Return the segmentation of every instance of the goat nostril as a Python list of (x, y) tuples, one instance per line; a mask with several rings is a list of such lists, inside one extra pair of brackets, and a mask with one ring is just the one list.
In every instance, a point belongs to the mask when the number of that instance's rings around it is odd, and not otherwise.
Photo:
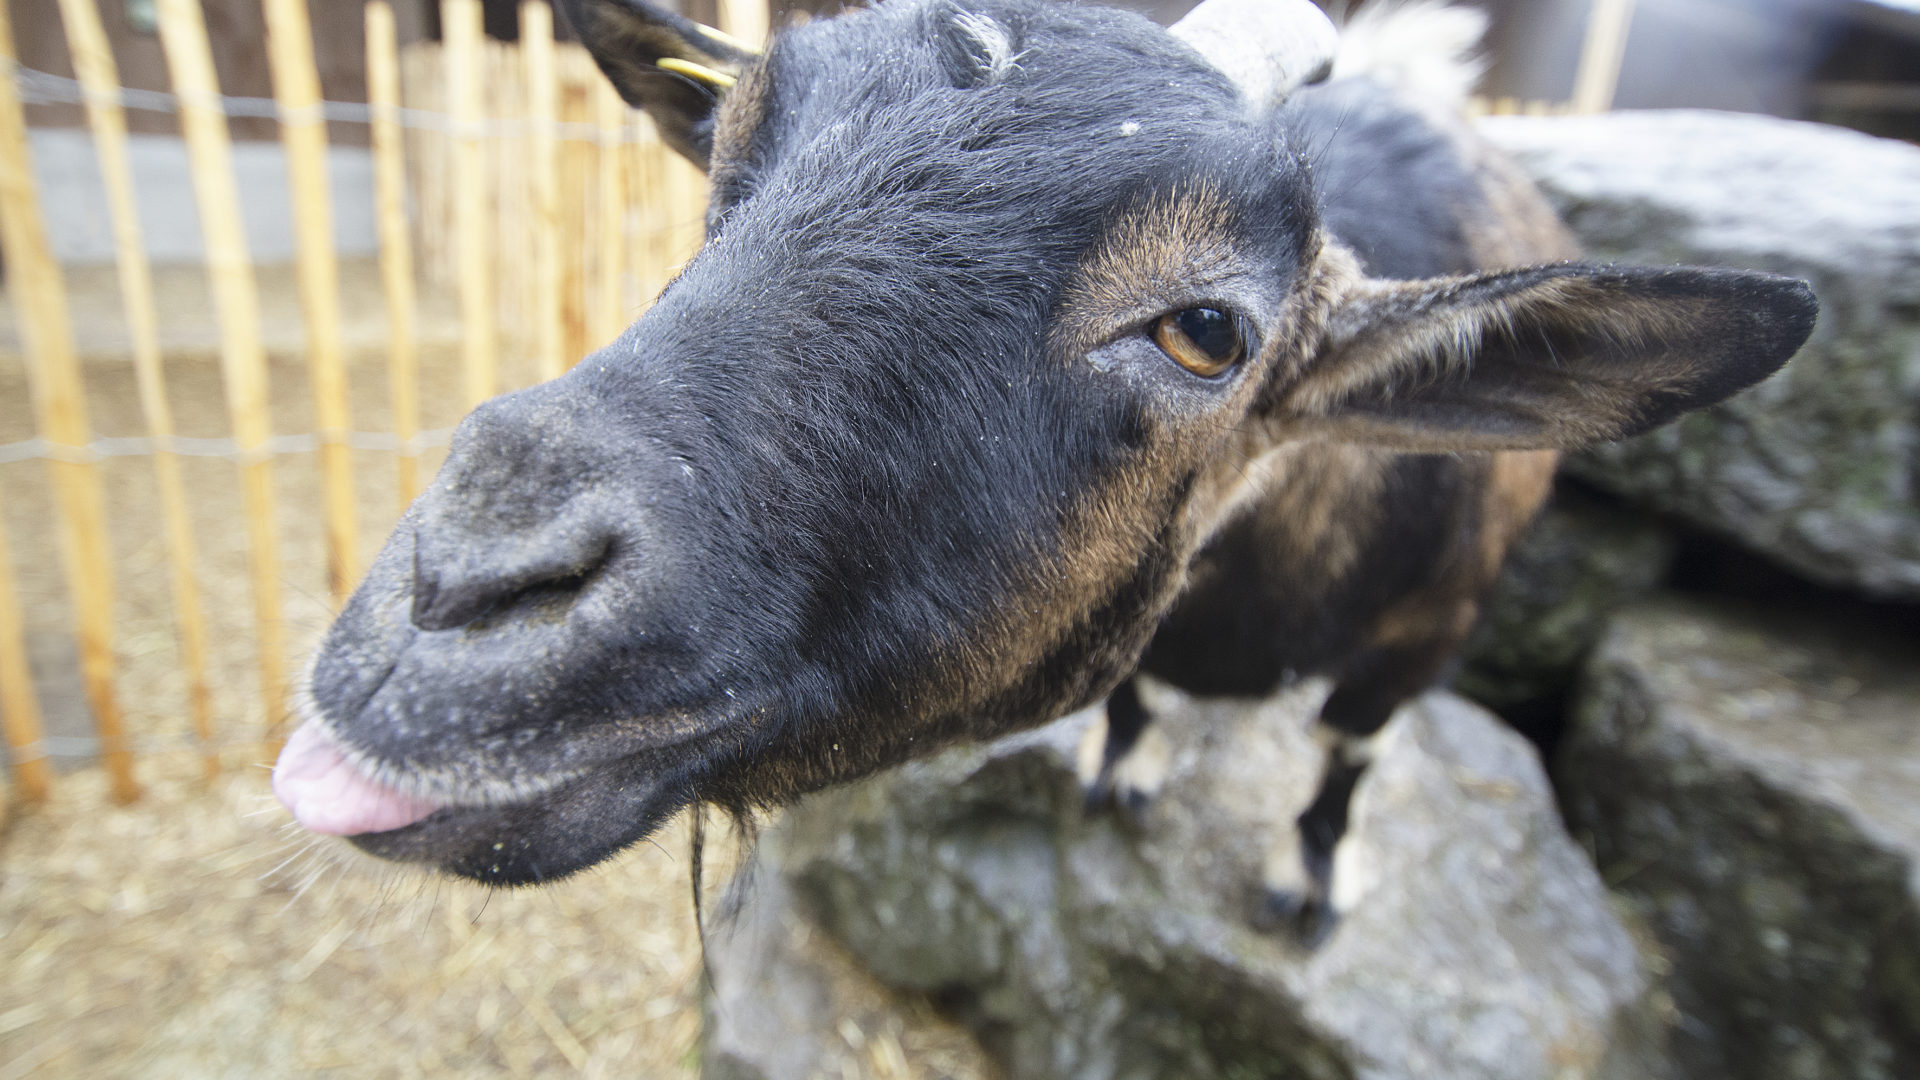
[(553, 597), (570, 597), (578, 593), (612, 552), (610, 536), (564, 549), (527, 552), (508, 540), (489, 545), (471, 541), (431, 555), (423, 551), (422, 538), (417, 536), (414, 551), (414, 582), (411, 620), (418, 629), (433, 631), (458, 629), (537, 594)]

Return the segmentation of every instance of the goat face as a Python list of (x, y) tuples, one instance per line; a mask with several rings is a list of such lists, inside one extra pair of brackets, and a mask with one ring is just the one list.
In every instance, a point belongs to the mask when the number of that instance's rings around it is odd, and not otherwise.
[[(1444, 282), (1372, 283), (1318, 230), (1307, 167), (1273, 117), (1192, 48), (1131, 15), (1013, 0), (905, 0), (792, 29), (756, 61), (635, 0), (598, 0), (572, 13), (607, 70), (714, 179), (708, 244), (636, 326), (559, 380), (486, 403), (464, 422), (440, 476), (408, 512), (323, 644), (307, 685), (312, 722), (295, 736), (277, 782), (303, 819), (384, 855), (499, 884), (544, 880), (584, 867), (639, 839), (685, 803), (770, 804), (962, 740), (1033, 726), (1092, 701), (1129, 672), (1182, 584), (1189, 559), (1238, 497), (1242, 463), (1284, 438), (1338, 436), (1422, 449), (1559, 446), (1633, 431), (1761, 378), (1796, 348), (1812, 317), (1804, 287), (1756, 275), (1552, 268)], [(651, 66), (670, 49), (701, 63), (743, 62), (741, 79), (718, 108), (699, 85)]]

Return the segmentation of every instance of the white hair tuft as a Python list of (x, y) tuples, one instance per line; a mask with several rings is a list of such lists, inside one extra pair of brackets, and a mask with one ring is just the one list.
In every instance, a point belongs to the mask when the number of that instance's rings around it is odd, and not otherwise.
[(997, 80), (1005, 76), (1017, 63), (1018, 57), (1013, 48), (1012, 35), (1005, 26), (988, 16), (962, 11), (953, 16), (955, 25), (978, 45), (989, 81)]
[(1340, 27), (1340, 45), (1334, 61), (1333, 77), (1367, 76), (1388, 85), (1421, 104), (1452, 109), (1463, 105), (1485, 73), (1486, 60), (1479, 50), (1489, 24), (1485, 11), (1453, 5), (1442, 0), (1381, 0), (1361, 8)]

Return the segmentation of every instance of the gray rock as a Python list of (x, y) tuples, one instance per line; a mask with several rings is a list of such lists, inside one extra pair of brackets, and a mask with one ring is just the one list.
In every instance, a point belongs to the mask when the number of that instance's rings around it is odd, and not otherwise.
[(1559, 776), (1569, 821), (1590, 840), (1603, 872), (1636, 907), (1668, 953), (1670, 991), (1679, 1014), (1669, 1049), (1682, 1075), (1767, 1080), (1920, 1077), (1920, 653), (1920, 648), (1848, 636), (1796, 616), (1790, 630), (1746, 612), (1663, 602), (1622, 614), (1593, 660), (1575, 724), (1563, 745)]
[(1498, 585), (1484, 604), (1481, 622), (1463, 654), (1464, 664), (1453, 688), (1489, 706), (1503, 707), (1560, 695), (1573, 683), (1587, 654), (1603, 635), (1613, 612), (1651, 595), (1665, 579), (1677, 548), (1671, 531), (1660, 522), (1564, 484), (1510, 554)]
[(1578, 455), (1570, 466), (1584, 478), (1721, 532), (1819, 581), (1889, 597), (1920, 597), (1920, 147), (1819, 125), (1712, 112), (1668, 111), (1583, 117), (1494, 117), (1483, 129), (1522, 163), (1597, 258), (1652, 264), (1693, 263), (1768, 270), (1808, 278), (1823, 306), (1810, 344), (1781, 374), (1733, 400), (1642, 438)]
[(1136, 823), (1083, 814), (1074, 763), (1085, 715), (984, 748), (964, 748), (807, 802), (787, 814), (760, 852), (760, 875), (786, 878), (803, 908), (886, 984), (931, 995), (974, 1030), (1010, 1075), (1025, 1078), (1545, 1078), (1662, 1076), (1660, 1063), (1643, 1055), (1659, 1020), (1632, 937), (1615, 916), (1593, 868), (1565, 835), (1533, 748), (1479, 709), (1442, 693), (1409, 706), (1387, 729), (1380, 758), (1355, 798), (1353, 829), (1338, 853), (1336, 900), (1345, 918), (1316, 951), (1254, 928), (1265, 858), (1292, 843), (1292, 821), (1313, 789), (1319, 758), (1306, 728), (1323, 690), (1299, 689), (1264, 704), (1198, 704), (1164, 693), (1154, 704), (1172, 749), (1167, 787)]
[[(962, 1030), (936, 1015), (923, 996), (897, 994), (880, 985), (794, 907), (787, 883), (778, 874), (754, 874), (747, 885), (752, 901), (737, 917), (707, 928), (707, 961), (714, 978), (707, 995), (701, 1060), (703, 1080), (812, 1080), (819, 1077), (922, 1077), (926, 1080), (983, 1080), (996, 1074), (977, 1043)], [(770, 847), (760, 853), (764, 862), (779, 858)]]

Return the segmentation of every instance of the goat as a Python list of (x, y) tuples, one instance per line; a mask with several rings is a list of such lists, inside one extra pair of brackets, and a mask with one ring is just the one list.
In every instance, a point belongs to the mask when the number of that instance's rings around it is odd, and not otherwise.
[(1211, 0), (1170, 32), (1129, 13), (1027, 0), (896, 0), (786, 29), (762, 56), (644, 0), (565, 0), (563, 7), (606, 73), (712, 181), (707, 243), (634, 326), (560, 379), (486, 402), (462, 423), (439, 477), (409, 509), (318, 650), (275, 786), (300, 821), (376, 854), (499, 885), (549, 881), (611, 856), (695, 801), (745, 813), (963, 742), (1033, 727), (1113, 695), (1096, 800), (1146, 723), (1131, 677), (1139, 670), (1200, 693), (1263, 694), (1294, 670), (1332, 673), (1327, 777), (1306, 815), (1299, 872), (1276, 875), (1276, 908), (1296, 919), (1324, 916), (1327, 870), (1369, 737), (1402, 700), (1433, 682), (1465, 633), (1507, 547), (1545, 495), (1556, 451), (1637, 433), (1728, 396), (1776, 371), (1809, 336), (1817, 306), (1805, 283), (1758, 273), (1585, 265), (1539, 196), (1467, 132), (1363, 78), (1316, 85), (1332, 30), (1306, 0)]

